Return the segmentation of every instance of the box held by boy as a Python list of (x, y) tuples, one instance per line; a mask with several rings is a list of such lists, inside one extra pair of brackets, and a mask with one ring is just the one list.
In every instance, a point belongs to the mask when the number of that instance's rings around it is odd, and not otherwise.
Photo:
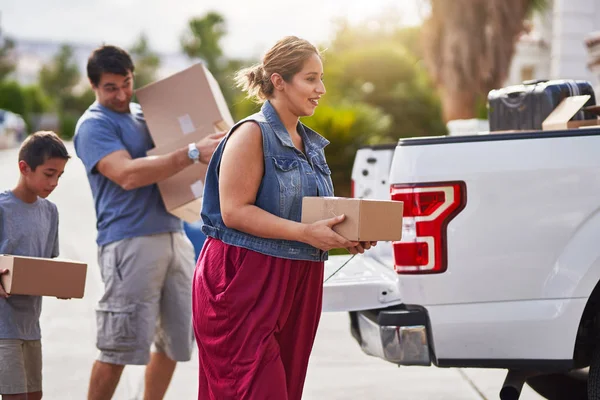
[(49, 296), (64, 298), (82, 298), (84, 293), (87, 269), (87, 264), (75, 261), (59, 259), (53, 259), (8, 255), (0, 255), (0, 270), (9, 269), (8, 273), (1, 276), (2, 285), (7, 293), (13, 295), (26, 295)]

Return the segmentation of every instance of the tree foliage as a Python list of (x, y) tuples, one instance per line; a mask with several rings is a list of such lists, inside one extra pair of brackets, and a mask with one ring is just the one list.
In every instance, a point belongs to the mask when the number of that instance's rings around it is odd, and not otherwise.
[(151, 50), (146, 34), (142, 33), (129, 51), (135, 66), (135, 84), (137, 88), (142, 87), (157, 80), (157, 72), (161, 64), (161, 60), (158, 54)]
[(541, 9), (546, 6), (547, 0), (429, 0), (431, 12), (424, 24), (422, 41), (426, 65), (434, 83), (439, 90), (443, 105), (443, 114), (446, 121), (456, 119), (466, 119), (475, 117), (478, 99), (485, 98), (490, 90), (501, 86), (507, 78), (517, 42), (521, 34), (527, 30), (527, 20), (533, 11)]
[(13, 56), (13, 52), (15, 44), (11, 38), (2, 38), (1, 29), (0, 31), (0, 82), (6, 80), (15, 69), (16, 66), (14, 57)]
[(72, 96), (74, 89), (80, 81), (81, 76), (77, 65), (75, 61), (72, 47), (66, 44), (61, 46), (59, 51), (48, 64), (44, 65), (40, 71), (39, 76), (39, 83), (48, 96), (55, 98), (59, 109), (68, 97)]
[(221, 40), (227, 33), (225, 24), (225, 20), (223, 16), (216, 12), (210, 12), (201, 17), (191, 19), (188, 24), (188, 29), (181, 38), (181, 45), (184, 52), (191, 58), (199, 58), (205, 61), (208, 68), (213, 74), (217, 74), (221, 70), (222, 64), (221, 64), (223, 53), (221, 45)]

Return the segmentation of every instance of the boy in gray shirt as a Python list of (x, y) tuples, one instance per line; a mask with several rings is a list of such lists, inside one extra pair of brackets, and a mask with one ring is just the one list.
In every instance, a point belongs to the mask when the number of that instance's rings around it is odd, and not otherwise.
[[(4, 254), (48, 258), (58, 257), (58, 212), (56, 206), (46, 198), (56, 187), (70, 156), (61, 140), (52, 132), (37, 132), (27, 138), (20, 148), (18, 165), (20, 172), (20, 178), (14, 189), (0, 192), (0, 254)], [(6, 293), (0, 282), (0, 394), (3, 400), (19, 399), (38, 400), (42, 398), (42, 366), (41, 337), (39, 321), (41, 310), (41, 296), (11, 295)], [(9, 270), (0, 270), (0, 275), (5, 274)]]

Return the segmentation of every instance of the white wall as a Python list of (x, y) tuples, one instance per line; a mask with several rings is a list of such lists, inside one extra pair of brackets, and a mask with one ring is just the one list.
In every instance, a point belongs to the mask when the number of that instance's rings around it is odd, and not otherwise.
[(581, 79), (591, 81), (596, 87), (596, 92), (600, 87), (600, 83), (587, 67), (588, 58), (584, 40), (591, 32), (600, 30), (600, 0), (553, 0), (548, 10), (535, 16), (533, 32), (519, 42), (515, 53), (506, 85), (517, 84), (522, 81), (522, 71), (524, 67), (534, 66), (534, 79)]

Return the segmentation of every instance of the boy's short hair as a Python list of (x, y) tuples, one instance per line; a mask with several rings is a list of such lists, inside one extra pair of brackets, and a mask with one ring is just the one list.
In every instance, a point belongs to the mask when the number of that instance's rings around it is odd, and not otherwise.
[(134, 64), (129, 54), (124, 50), (118, 47), (109, 45), (103, 45), (92, 52), (92, 53), (88, 59), (87, 68), (87, 74), (90, 81), (94, 86), (98, 86), (102, 73), (111, 73), (125, 76), (129, 72), (134, 72)]
[(52, 158), (58, 158), (67, 160), (71, 158), (62, 140), (54, 132), (48, 131), (39, 131), (27, 137), (22, 144), (19, 151), (19, 161), (25, 161), (33, 171), (48, 160)]

